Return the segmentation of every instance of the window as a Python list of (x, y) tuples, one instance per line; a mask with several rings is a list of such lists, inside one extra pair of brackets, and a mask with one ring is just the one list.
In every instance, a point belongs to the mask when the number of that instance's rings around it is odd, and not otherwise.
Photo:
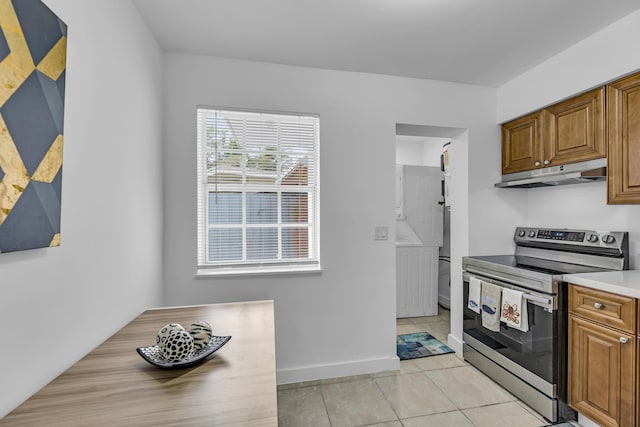
[(201, 107), (197, 109), (198, 177), (198, 270), (201, 275), (222, 272), (278, 271), (315, 269), (319, 268), (319, 194), (318, 181), (319, 119), (315, 116), (214, 109)]

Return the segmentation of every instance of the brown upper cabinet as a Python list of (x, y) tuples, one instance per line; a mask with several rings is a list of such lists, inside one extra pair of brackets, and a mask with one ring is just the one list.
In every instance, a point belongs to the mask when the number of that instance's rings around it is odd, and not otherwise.
[(640, 74), (636, 74), (607, 85), (608, 136), (609, 154), (607, 163), (608, 185), (608, 204), (640, 204)]
[(544, 112), (545, 142), (545, 159), (542, 163), (546, 166), (559, 165), (605, 157), (607, 153), (605, 134), (605, 117), (604, 110), (605, 88), (601, 87), (546, 108)]
[(541, 163), (543, 156), (542, 134), (543, 130), (543, 116), (541, 110), (527, 115), (509, 122), (502, 125), (502, 173), (507, 174), (534, 169)]
[(519, 118), (504, 124), (502, 128), (502, 173), (507, 174), (606, 157), (607, 149), (605, 138), (605, 116), (604, 109), (605, 87), (596, 89), (555, 104), (542, 110)]

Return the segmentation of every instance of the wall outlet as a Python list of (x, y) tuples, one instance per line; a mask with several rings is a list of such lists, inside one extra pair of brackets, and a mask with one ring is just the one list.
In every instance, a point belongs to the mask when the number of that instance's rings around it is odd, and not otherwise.
[(388, 240), (388, 227), (386, 226), (375, 226), (375, 240)]

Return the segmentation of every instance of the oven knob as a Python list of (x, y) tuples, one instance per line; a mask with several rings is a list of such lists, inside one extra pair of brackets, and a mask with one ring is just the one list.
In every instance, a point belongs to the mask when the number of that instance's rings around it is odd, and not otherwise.
[(526, 233), (525, 230), (521, 230), (518, 232), (518, 236), (521, 237), (525, 237)]
[(534, 230), (530, 230), (532, 231), (529, 231), (528, 236), (531, 238), (535, 237), (536, 234)]
[(602, 241), (606, 244), (611, 244), (615, 242), (615, 237), (611, 235), (605, 235), (604, 237), (603, 235)]
[(594, 243), (598, 241), (598, 236), (595, 234), (591, 234), (587, 239), (588, 242)]

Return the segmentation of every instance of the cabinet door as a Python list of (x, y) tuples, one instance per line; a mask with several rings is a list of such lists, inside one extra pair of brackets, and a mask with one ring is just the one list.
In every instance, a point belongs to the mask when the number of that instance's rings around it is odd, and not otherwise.
[(404, 247), (396, 247), (396, 291), (397, 317), (416, 317), (437, 315), (438, 309), (438, 261), (439, 247)]
[(569, 353), (568, 370), (569, 384), (568, 395), (569, 405), (592, 420), (603, 426), (632, 427), (635, 422), (635, 336), (623, 333), (574, 316), (569, 315)]
[(543, 152), (542, 136), (543, 126), (543, 118), (541, 112), (535, 112), (502, 125), (502, 173), (507, 174), (535, 169), (542, 166)]
[(572, 98), (549, 107), (544, 110), (545, 142), (543, 166), (547, 167), (606, 157), (607, 151), (605, 136), (605, 117), (604, 110), (605, 88), (602, 87)]
[(610, 84), (607, 89), (608, 131), (608, 149), (609, 149), (607, 178), (608, 184), (608, 204), (640, 204), (640, 73)]

